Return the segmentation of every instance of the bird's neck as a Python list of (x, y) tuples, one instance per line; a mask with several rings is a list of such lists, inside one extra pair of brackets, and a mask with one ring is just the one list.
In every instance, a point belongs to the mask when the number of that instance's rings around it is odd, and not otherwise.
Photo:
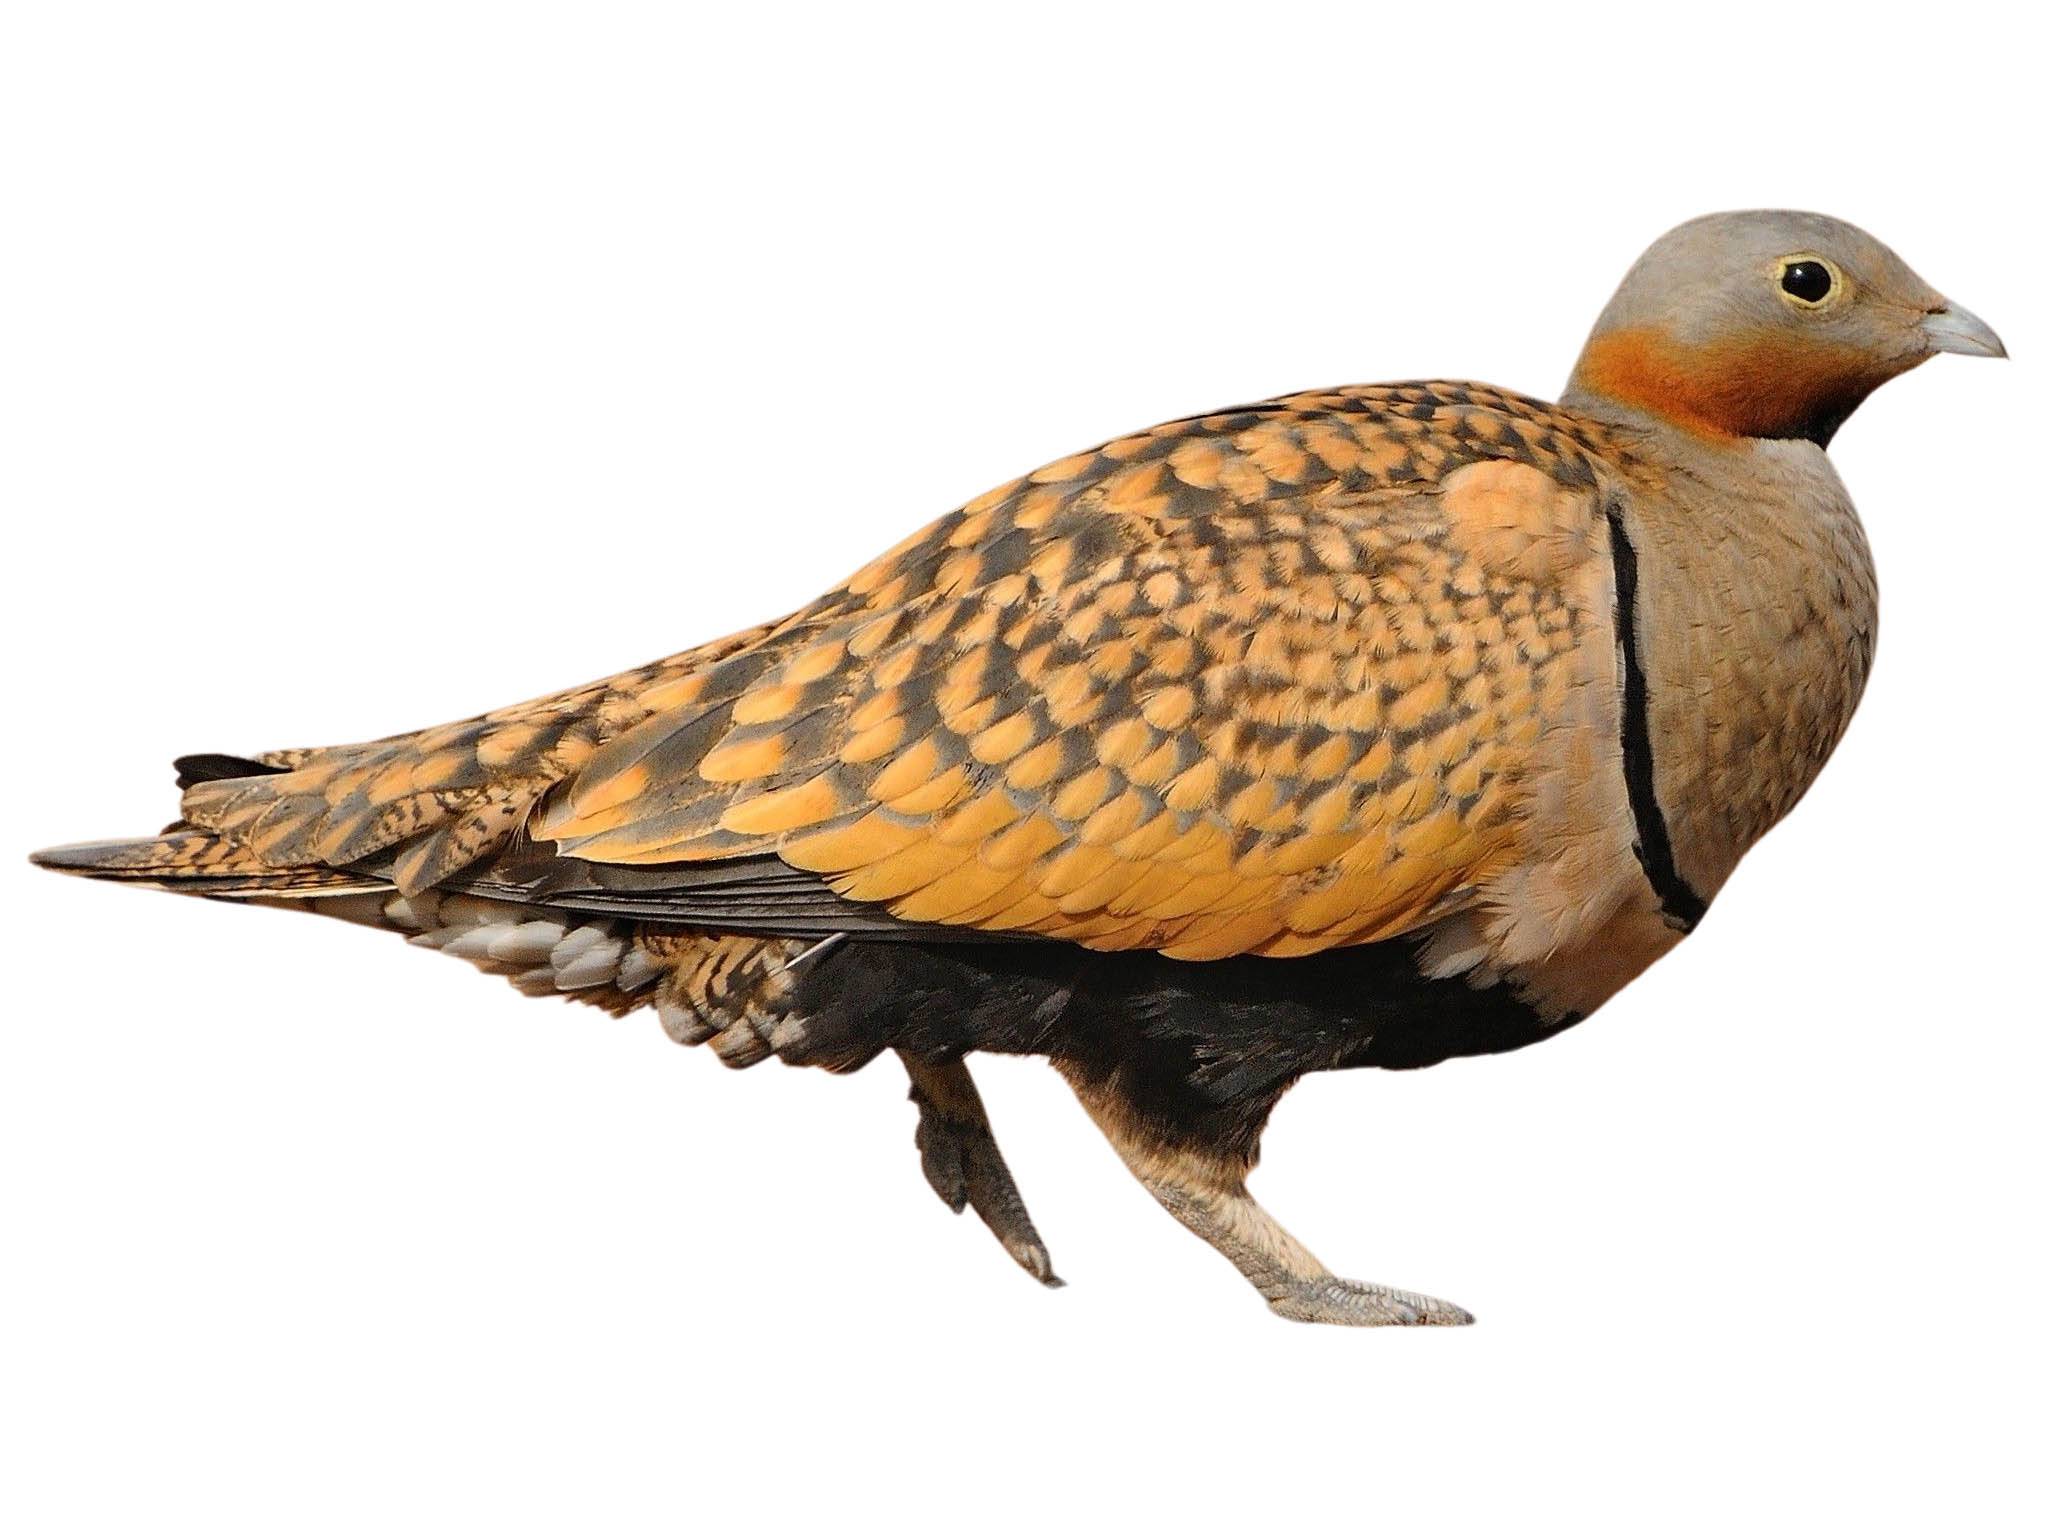
[(1822, 448), (1870, 393), (1895, 372), (1849, 349), (1803, 339), (1792, 345), (1785, 338), (1761, 332), (1739, 333), (1704, 344), (1686, 342), (1655, 326), (1624, 326), (1594, 332), (1580, 357), (1560, 402), (1566, 407), (1601, 418), (1652, 421), (1705, 440), (1724, 442), (1754, 439), (1811, 441)]

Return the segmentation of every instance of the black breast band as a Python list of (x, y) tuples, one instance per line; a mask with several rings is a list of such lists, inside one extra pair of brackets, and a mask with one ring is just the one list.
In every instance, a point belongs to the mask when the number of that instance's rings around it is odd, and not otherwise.
[(1703, 916), (1708, 904), (1676, 869), (1667, 823), (1656, 795), (1648, 709), (1648, 686), (1640, 660), (1637, 615), (1638, 559), (1616, 501), (1606, 506), (1615, 579), (1615, 625), (1618, 631), (1622, 674), (1621, 738), (1625, 784), (1636, 829), (1634, 851), (1669, 923), (1680, 931), (1689, 932)]

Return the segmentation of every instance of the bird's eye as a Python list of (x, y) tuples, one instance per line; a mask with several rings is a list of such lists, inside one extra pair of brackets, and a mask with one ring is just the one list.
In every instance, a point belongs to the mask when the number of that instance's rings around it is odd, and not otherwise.
[(1833, 270), (1828, 263), (1813, 257), (1798, 257), (1784, 262), (1780, 269), (1779, 282), (1782, 291), (1798, 304), (1814, 307), (1824, 302), (1834, 291), (1836, 284)]

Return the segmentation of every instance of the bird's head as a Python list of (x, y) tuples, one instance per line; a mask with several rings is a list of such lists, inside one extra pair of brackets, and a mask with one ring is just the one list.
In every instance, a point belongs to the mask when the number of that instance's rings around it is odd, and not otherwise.
[(1630, 270), (1595, 326), (1562, 398), (1573, 408), (1617, 407), (1624, 413), (1655, 418), (1706, 438), (1792, 438), (1824, 443), (1876, 387), (1941, 351), (2002, 358), (2004, 345), (1985, 323), (1929, 286), (1889, 249), (1857, 227), (1820, 215), (1789, 210), (1719, 213), (1685, 223), (1657, 240)]

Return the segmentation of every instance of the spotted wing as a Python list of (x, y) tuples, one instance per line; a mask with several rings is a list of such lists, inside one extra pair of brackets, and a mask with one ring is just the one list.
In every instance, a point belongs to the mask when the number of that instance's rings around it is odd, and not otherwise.
[(237, 767), (232, 758), (185, 758), (202, 766), (196, 777), (183, 772), (182, 826), (212, 834), (168, 840), (134, 854), (175, 870), (223, 860), (281, 869), (311, 866), (352, 868), (372, 861), (407, 894), (431, 887), (511, 846), (542, 795), (585, 765), (601, 742), (664, 710), (687, 710), (701, 699), (713, 673), (728, 687), (744, 685), (745, 665), (723, 665), (759, 644), (770, 630), (760, 627), (615, 677), (459, 722), (360, 744), (267, 753)]
[[(1600, 619), (1558, 574), (1588, 543), (1600, 445), (1552, 408), (1477, 386), (1433, 385), (1313, 394), (1163, 426), (1054, 463), (945, 517), (799, 615), (672, 684), (638, 689), (632, 721), (564, 773), (532, 817), (531, 835), (588, 864), (685, 866), (770, 857), (841, 899), (910, 923), (1200, 956), (1302, 953), (1392, 935), (1458, 906), (1514, 854), (1515, 798), (1530, 749), (1580, 678), (1577, 651)], [(492, 755), (488, 732), (467, 751)]]

